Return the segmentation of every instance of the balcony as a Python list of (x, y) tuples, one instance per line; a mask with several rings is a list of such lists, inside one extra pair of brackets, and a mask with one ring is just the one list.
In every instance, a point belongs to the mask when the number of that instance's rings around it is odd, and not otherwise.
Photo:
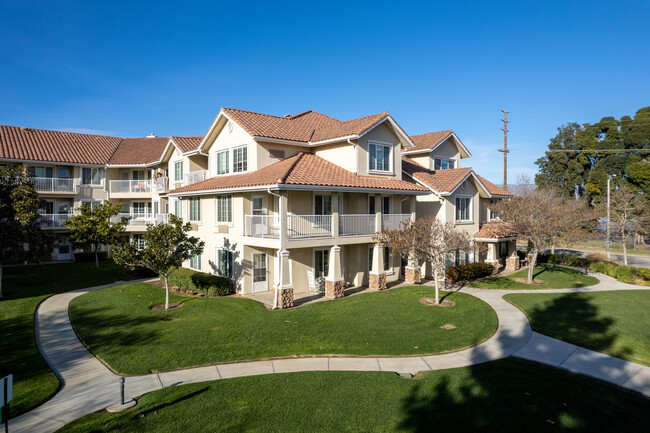
[(136, 193), (134, 194), (143, 193), (151, 193), (152, 189), (152, 180), (111, 180), (110, 183), (110, 192), (113, 193), (129, 194)]
[(39, 220), (41, 228), (46, 229), (57, 229), (66, 228), (64, 222), (71, 218), (74, 215), (66, 213), (64, 214), (40, 214)]
[(128, 218), (127, 227), (140, 227), (145, 228), (147, 224), (159, 225), (160, 224), (166, 224), (168, 221), (168, 214), (158, 214), (154, 216), (152, 213), (144, 212), (146, 213), (120, 213), (111, 219), (114, 222), (118, 222), (122, 220), (122, 218)]
[(76, 191), (74, 179), (64, 178), (52, 178), (38, 177), (34, 179), (35, 182), (34, 187), (36, 191), (43, 192), (68, 193), (75, 193)]
[[(297, 240), (338, 237), (371, 236), (380, 231), (399, 229), (405, 221), (410, 221), (411, 214), (387, 214), (381, 216), (381, 228), (377, 227), (377, 216), (373, 214), (340, 214), (338, 218), (338, 230), (334, 230), (336, 215), (287, 215), (287, 230), (286, 237), (288, 241)], [(278, 215), (245, 215), (245, 236), (260, 238), (280, 239), (280, 219)]]
[(153, 184), (154, 191), (159, 192), (164, 192), (168, 190), (168, 177), (158, 177), (154, 179)]
[(184, 174), (183, 179), (183, 186), (189, 185), (200, 181), (205, 180), (208, 178), (207, 170), (198, 170), (200, 171), (195, 171), (187, 173)]

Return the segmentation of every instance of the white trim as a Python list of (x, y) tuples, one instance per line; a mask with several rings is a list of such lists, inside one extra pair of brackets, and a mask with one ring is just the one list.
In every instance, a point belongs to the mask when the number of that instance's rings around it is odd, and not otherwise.
[[(473, 210), (474, 204), (473, 195), (467, 194), (457, 194), (454, 198), (454, 220), (455, 224), (473, 224), (474, 222), (473, 218), (474, 214), (474, 208)], [(460, 198), (469, 198), (468, 213), (468, 219), (464, 220), (460, 220), (457, 218), (458, 210), (458, 206), (456, 202)]]
[(416, 146), (415, 145), (410, 138), (405, 132), (394, 120), (390, 114), (388, 114), (375, 124), (357, 136), (360, 138), (368, 133), (380, 124), (387, 120), (390, 122), (393, 127), (398, 133), (397, 135), (402, 137), (406, 142), (412, 146)]
[(463, 156), (461, 151), (461, 158), (468, 158), (472, 156), (471, 152), (467, 148), (457, 136), (452, 130), (452, 132), (436, 143), (436, 144), (429, 148), (417, 150), (406, 151), (401, 152), (406, 155), (411, 154), (426, 153), (430, 153), (434, 151), (437, 147), (449, 138), (452, 137), (455, 139), (457, 147), (458, 147), (465, 152), (465, 156)]
[[(368, 154), (368, 158), (367, 170), (369, 173), (382, 174), (390, 174), (395, 175), (394, 165), (395, 166), (394, 160), (395, 156), (394, 150), (395, 144), (391, 143), (374, 140), (368, 140), (367, 143), (368, 148), (367, 150)], [(375, 169), (371, 169), (370, 166), (371, 157), (370, 156), (370, 144), (377, 146), (377, 145), (389, 148), (389, 166), (388, 170), (380, 170), (375, 167)], [(376, 154), (375, 156), (375, 161), (377, 161)]]
[(516, 235), (515, 237), (495, 238), (497, 239), (491, 238), (473, 238), (474, 241), (489, 243), (497, 243), (505, 241), (510, 241), (515, 240), (517, 239)]
[(266, 142), (277, 144), (285, 144), (306, 147), (310, 147), (310, 144), (307, 142), (296, 141), (290, 140), (273, 138), (269, 137), (257, 136), (252, 136), (252, 139), (257, 142), (261, 141)]
[(259, 191), (266, 191), (271, 188), (275, 190), (295, 190), (345, 192), (353, 192), (368, 193), (373, 191), (377, 194), (383, 194), (425, 195), (430, 193), (427, 191), (400, 190), (390, 189), (367, 188), (351, 187), (320, 186), (306, 185), (295, 185), (273, 184), (271, 185), (264, 185), (248, 187), (242, 187), (218, 189), (184, 192), (169, 193), (168, 197), (180, 197), (200, 195), (216, 195), (234, 192)]

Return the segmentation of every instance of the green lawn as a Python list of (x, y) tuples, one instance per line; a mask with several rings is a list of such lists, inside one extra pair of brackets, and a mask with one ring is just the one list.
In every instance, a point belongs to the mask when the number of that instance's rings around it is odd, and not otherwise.
[(522, 269), (511, 275), (503, 277), (494, 277), (488, 278), (471, 283), (469, 287), (492, 289), (512, 290), (531, 289), (545, 289), (576, 288), (590, 286), (600, 282), (597, 278), (590, 276), (585, 276), (582, 272), (563, 267), (544, 264), (534, 267), (534, 280), (543, 280), (545, 284), (537, 284), (529, 285), (524, 282), (515, 281), (515, 278), (527, 279), (528, 268)]
[(257, 376), (217, 381), (168, 388), (144, 395), (133, 409), (115, 414), (97, 413), (86, 416), (64, 427), (58, 432), (139, 432), (185, 432), (396, 432), (462, 432), (483, 431), (506, 432), (545, 432), (563, 430), (594, 432), (635, 432), (650, 431), (650, 400), (608, 384), (540, 365), (507, 359), (469, 367), (421, 373), (413, 378), (403, 378), (389, 372), (312, 372)]
[(11, 413), (13, 417), (31, 409), (47, 400), (58, 388), (59, 382), (40, 355), (34, 339), (34, 315), (38, 304), (51, 295), (79, 288), (109, 283), (125, 277), (118, 278), (118, 268), (112, 261), (100, 262), (100, 269), (96, 270), (93, 263), (80, 263), (7, 267), (3, 268), (3, 289), (5, 297), (0, 300), (0, 327), (3, 335), (0, 341), (0, 377), (14, 373), (14, 398), (11, 404)]
[[(171, 302), (185, 301), (182, 307), (167, 312), (153, 311), (150, 306), (163, 303), (164, 290), (149, 284), (139, 283), (101, 290), (78, 297), (71, 303), (70, 316), (77, 333), (91, 351), (116, 371), (126, 374), (138, 374), (220, 362), (293, 356), (330, 354), (369, 355), (408, 355), (438, 353), (472, 346), (488, 338), (496, 331), (497, 317), (489, 305), (474, 297), (460, 293), (451, 293), (447, 299), (454, 301), (456, 306), (444, 308), (423, 305), (417, 300), (434, 294), (434, 288), (421, 286), (400, 288), (311, 304), (302, 307), (278, 311), (269, 311), (260, 302), (236, 297), (214, 298), (184, 298), (172, 296)], [(440, 329), (445, 323), (457, 327), (452, 330)]]
[(605, 292), (559, 294), (542, 293), (538, 294), (508, 294), (504, 298), (517, 306), (529, 317), (534, 331), (571, 343), (634, 362), (650, 366), (650, 296), (650, 291), (615, 291)]

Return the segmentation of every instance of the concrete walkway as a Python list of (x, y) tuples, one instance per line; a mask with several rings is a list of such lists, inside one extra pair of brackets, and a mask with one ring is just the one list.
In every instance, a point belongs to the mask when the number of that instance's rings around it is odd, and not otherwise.
[[(457, 288), (464, 292), (480, 298), (494, 309), (498, 317), (498, 329), (490, 339), (472, 348), (452, 353), (417, 357), (309, 357), (223, 364), (147, 375), (126, 377), (125, 390), (126, 400), (165, 387), (191, 383), (255, 375), (307, 371), (340, 371), (344, 370), (367, 371), (385, 371), (414, 374), (423, 371), (462, 367), (511, 356), (538, 362), (596, 378), (650, 396), (650, 368), (598, 353), (533, 332), (526, 317), (520, 310), (503, 299), (503, 295), (510, 293), (561, 293), (614, 290), (650, 290), (650, 288), (621, 283), (608, 276), (594, 273), (602, 282), (592, 287), (577, 289), (536, 290), (519, 290), (515, 291)], [(37, 408), (10, 421), (10, 431), (15, 433), (40, 432), (49, 433), (80, 417), (119, 403), (119, 376), (112, 372), (89, 352), (78, 339), (69, 320), (68, 307), (71, 300), (85, 293), (121, 284), (115, 283), (51, 296), (39, 306), (36, 315), (36, 338), (39, 349), (61, 382), (61, 389), (53, 398)]]

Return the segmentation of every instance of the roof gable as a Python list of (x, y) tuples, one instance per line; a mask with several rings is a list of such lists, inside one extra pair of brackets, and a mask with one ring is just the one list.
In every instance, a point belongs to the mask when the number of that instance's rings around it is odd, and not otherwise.
[(431, 152), (446, 140), (451, 138), (461, 154), (461, 158), (466, 158), (471, 157), (471, 153), (469, 151), (452, 130), (445, 130), (441, 131), (438, 131), (422, 134), (410, 136), (411, 139), (415, 146), (405, 150), (405, 154)]

